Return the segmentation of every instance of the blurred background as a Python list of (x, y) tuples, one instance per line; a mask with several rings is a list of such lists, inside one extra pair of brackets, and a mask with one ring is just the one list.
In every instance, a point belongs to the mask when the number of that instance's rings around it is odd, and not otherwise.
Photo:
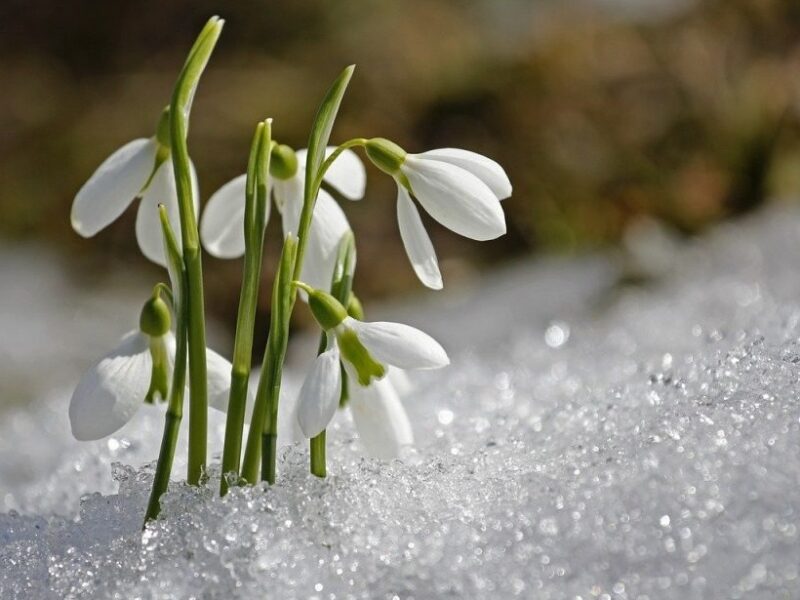
[[(9, 263), (19, 247), (58, 255), (58, 274), (89, 291), (139, 277), (154, 282), (162, 273), (139, 254), (133, 232), (135, 210), (90, 241), (71, 232), (68, 212), (76, 191), (106, 156), (130, 139), (151, 135), (187, 51), (207, 17), (219, 12), (227, 24), (195, 101), (189, 147), (199, 170), (202, 200), (244, 169), (254, 123), (273, 116), (275, 137), (296, 147), (304, 147), (314, 110), (331, 80), (350, 62), (359, 65), (334, 130), (333, 142), (356, 136), (390, 137), (412, 152), (443, 146), (465, 147), (495, 158), (509, 171), (515, 195), (505, 203), (510, 234), (494, 242), (478, 244), (458, 237), (423, 215), (438, 252), (447, 286), (456, 286), (501, 263), (532, 254), (584, 252), (618, 243), (644, 222), (675, 238), (688, 237), (719, 221), (749, 212), (767, 202), (788, 201), (800, 190), (800, 4), (794, 0), (410, 0), (399, 2), (336, 0), (210, 2), (205, 1), (70, 2), (2, 0), (0, 12), (0, 249)], [(395, 184), (369, 167), (366, 200), (343, 206), (357, 234), (359, 252), (358, 293), (367, 300), (423, 291), (405, 258), (395, 220)], [(205, 257), (208, 309), (226, 329), (234, 323), (242, 264)], [(279, 247), (278, 222), (271, 222), (264, 279), (270, 281)], [(267, 323), (269, 287), (264, 285), (260, 323)], [(0, 288), (15, 286), (6, 268)]]

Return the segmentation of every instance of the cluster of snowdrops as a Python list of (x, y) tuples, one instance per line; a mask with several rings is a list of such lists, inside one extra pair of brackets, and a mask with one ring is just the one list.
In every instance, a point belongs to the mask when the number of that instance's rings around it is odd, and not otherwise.
[[(278, 404), (291, 315), (298, 297), (306, 304), (322, 330), (318, 355), (300, 390), (294, 414), (301, 431), (310, 441), (310, 472), (325, 477), (325, 430), (339, 407), (349, 407), (361, 441), (368, 453), (390, 459), (413, 442), (412, 428), (401, 403), (398, 383), (405, 370), (441, 368), (450, 362), (444, 348), (426, 333), (399, 323), (364, 321), (363, 307), (351, 288), (356, 262), (355, 237), (336, 199), (359, 200), (365, 195), (366, 169), (354, 150), (363, 149), (370, 162), (397, 182), (397, 219), (401, 237), (413, 269), (423, 284), (437, 290), (443, 285), (435, 251), (418, 212), (416, 202), (443, 226), (474, 240), (492, 240), (507, 231), (500, 201), (511, 194), (511, 185), (503, 169), (493, 160), (469, 151), (449, 148), (411, 154), (384, 138), (354, 138), (334, 147), (328, 145), (333, 124), (354, 67), (347, 67), (332, 84), (317, 111), (306, 150), (294, 150), (273, 138), (271, 118), (256, 124), (246, 173), (230, 181), (209, 198), (198, 226), (199, 197), (197, 179), (188, 151), (187, 137), (192, 100), (201, 76), (220, 34), (224, 21), (214, 16), (204, 27), (192, 48), (152, 137), (129, 142), (110, 156), (78, 192), (72, 208), (72, 227), (84, 237), (91, 237), (119, 217), (135, 199), (139, 199), (135, 236), (145, 257), (167, 268), (169, 283), (157, 283), (144, 302), (137, 329), (124, 335), (118, 347), (95, 363), (81, 379), (71, 399), (69, 413), (73, 434), (82, 441), (107, 437), (128, 422), (143, 403), (166, 402), (165, 425), (146, 520), (158, 515), (160, 497), (168, 487), (186, 396), (189, 426), (187, 482), (200, 483), (207, 462), (207, 413), (209, 406), (227, 413), (222, 462), (221, 494), (230, 486), (276, 479)], [(224, 258), (245, 258), (232, 362), (206, 347), (200, 242), (211, 255)], [(256, 305), (261, 279), (265, 229), (273, 201), (281, 219), (285, 239), (273, 285), (269, 335), (256, 391), (249, 388)]]

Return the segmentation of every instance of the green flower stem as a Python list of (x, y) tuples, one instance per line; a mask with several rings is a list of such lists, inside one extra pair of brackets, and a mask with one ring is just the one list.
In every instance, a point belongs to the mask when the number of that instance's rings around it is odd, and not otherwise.
[(279, 276), (274, 288), (272, 317), (268, 345), (257, 393), (241, 475), (247, 481), (254, 484), (260, 460), (262, 479), (274, 484), (276, 475), (277, 421), (282, 369), (288, 342), (289, 324), (297, 293), (291, 282), (298, 279), (301, 273), (311, 220), (321, 180), (325, 150), (342, 98), (355, 68), (351, 65), (343, 70), (328, 90), (317, 112), (309, 139), (304, 185), (304, 201), (298, 226), (296, 247), (292, 247), (293, 261), (284, 263), (287, 248), (285, 243)]
[(320, 434), (310, 439), (310, 472), (314, 475), (321, 478), (325, 478), (327, 474), (326, 463), (326, 430), (323, 430)]
[(365, 147), (368, 141), (366, 138), (354, 138), (341, 144), (328, 156), (322, 164), (320, 171), (314, 183), (315, 189), (318, 191), (322, 185), (322, 181), (329, 168), (343, 151), (357, 147)]
[(270, 329), (265, 354), (265, 358), (260, 377), (240, 476), (249, 483), (257, 483), (259, 474), (259, 464), (272, 465), (271, 477), (268, 481), (274, 482), (274, 462), (262, 461), (262, 433), (271, 436), (266, 443), (267, 450), (263, 454), (273, 457), (275, 453), (277, 436), (277, 396), (280, 392), (281, 370), (288, 341), (288, 317), (292, 266), (296, 258), (297, 240), (289, 234), (284, 242), (277, 274), (273, 285)]
[[(339, 244), (336, 264), (332, 278), (330, 291), (332, 296), (344, 306), (348, 306), (351, 293), (356, 260), (355, 243), (353, 234), (350, 230), (342, 238)], [(327, 473), (326, 464), (326, 429), (310, 440), (310, 472), (318, 477), (325, 478)], [(321, 336), (318, 348), (318, 355), (325, 351), (327, 344), (327, 335), (324, 331)], [(346, 395), (346, 374), (342, 368), (342, 395)]]
[(179, 208), (183, 253), (187, 283), (186, 305), (187, 310), (189, 371), (190, 402), (188, 466), (187, 481), (191, 484), (198, 484), (205, 468), (207, 452), (207, 412), (208, 408), (205, 330), (201, 255), (194, 203), (193, 179), (187, 144), (187, 137), (191, 105), (199, 80), (218, 39), (224, 22), (216, 17), (212, 17), (199, 35), (176, 82), (170, 107), (170, 142)]
[(269, 167), (271, 152), (271, 119), (258, 125), (251, 149), (246, 183), (244, 272), (237, 319), (230, 390), (222, 461), (221, 496), (227, 492), (228, 481), (225, 475), (239, 472), (248, 383), (251, 369), (253, 338), (263, 256), (265, 224), (269, 185)]
[(170, 287), (163, 283), (157, 283), (154, 287), (153, 293), (155, 297), (156, 293), (157, 294), (166, 299), (171, 308), (174, 310), (174, 298)]
[(182, 288), (174, 294), (170, 293), (170, 298), (173, 303), (173, 309), (176, 314), (176, 352), (173, 376), (165, 419), (165, 426), (155, 472), (153, 485), (146, 512), (144, 523), (157, 517), (160, 511), (160, 498), (167, 490), (171, 474), (183, 411), (183, 401), (186, 384), (187, 348), (187, 311), (185, 302), (174, 303), (172, 297), (185, 298), (186, 281), (179, 250), (167, 218), (166, 212), (162, 205), (160, 210), (168, 256), (177, 280), (172, 284)]
[[(281, 266), (273, 307), (275, 318), (272, 322), (267, 347), (267, 357), (265, 361), (266, 377), (261, 380), (257, 392), (257, 404), (259, 398), (265, 399), (261, 402), (265, 407), (265, 413), (261, 416), (260, 425), (255, 430), (251, 427), (254, 447), (261, 446), (261, 479), (267, 481), (271, 484), (275, 482), (276, 476), (279, 398), (282, 379), (282, 369), (288, 344), (290, 315), (292, 310), (291, 295), (292, 286), (289, 277), (291, 266), (297, 259), (298, 242), (293, 238), (287, 238), (285, 245), (287, 260)], [(253, 483), (257, 473), (253, 472)], [(252, 421), (258, 424), (254, 415)]]

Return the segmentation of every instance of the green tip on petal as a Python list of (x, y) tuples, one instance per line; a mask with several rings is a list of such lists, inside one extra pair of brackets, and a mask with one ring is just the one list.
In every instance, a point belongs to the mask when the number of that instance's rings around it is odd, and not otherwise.
[(369, 385), (372, 379), (381, 379), (386, 373), (386, 367), (374, 359), (366, 348), (361, 342), (355, 332), (351, 329), (345, 328), (337, 337), (341, 354), (344, 359), (351, 364), (356, 371), (359, 384), (363, 386)]
[(384, 172), (392, 176), (396, 176), (398, 174), (407, 154), (400, 146), (389, 140), (384, 138), (373, 138), (368, 140), (365, 146), (366, 154), (374, 165)]
[(150, 351), (152, 359), (152, 365), (150, 383), (145, 399), (145, 403), (153, 403), (157, 400), (166, 401), (169, 389), (170, 367), (168, 358), (166, 345), (163, 337), (150, 337)]

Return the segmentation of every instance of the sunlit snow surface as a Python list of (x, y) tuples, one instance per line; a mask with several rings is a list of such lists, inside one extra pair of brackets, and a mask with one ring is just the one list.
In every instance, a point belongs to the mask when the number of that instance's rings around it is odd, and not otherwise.
[[(0, 506), (20, 511), (0, 515), (0, 598), (235, 598), (579, 598), (586, 599), (799, 598), (800, 592), (800, 214), (783, 211), (727, 226), (674, 254), (674, 265), (658, 284), (613, 292), (614, 267), (602, 260), (521, 266), (497, 277), (462, 301), (436, 300), (415, 321), (433, 330), (451, 351), (453, 367), (416, 378), (417, 390), (406, 399), (419, 445), (404, 461), (387, 464), (362, 458), (346, 412), (329, 433), (329, 478), (323, 482), (307, 475), (304, 446), (285, 448), (277, 486), (238, 489), (220, 501), (215, 480), (200, 490), (175, 484), (164, 502), (163, 518), (140, 532), (152, 469), (110, 465), (139, 465), (154, 458), (162, 424), (160, 412), (144, 409), (122, 433), (96, 444), (79, 444), (69, 439), (65, 393), (5, 415), (0, 425)], [(407, 307), (379, 315), (408, 317)], [(214, 441), (218, 449), (220, 419), (214, 419)], [(19, 465), (32, 465), (33, 477)]]

